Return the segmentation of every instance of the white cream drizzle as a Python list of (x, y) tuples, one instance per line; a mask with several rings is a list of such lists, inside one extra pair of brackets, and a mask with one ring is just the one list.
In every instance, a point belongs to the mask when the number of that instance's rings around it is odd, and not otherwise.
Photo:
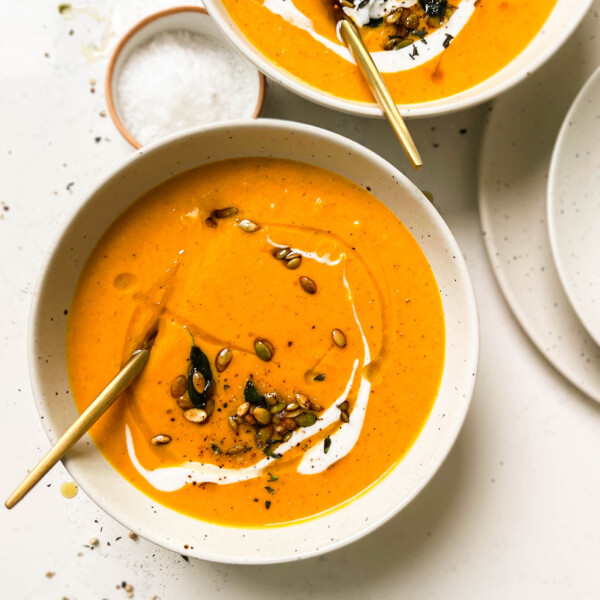
[[(379, 70), (384, 73), (391, 73), (409, 70), (426, 63), (443, 52), (448, 35), (455, 38), (466, 24), (475, 10), (475, 4), (477, 0), (462, 0), (451, 18), (435, 31), (419, 41), (407, 47), (396, 50), (372, 52), (371, 55)], [(355, 64), (354, 59), (340, 39), (339, 43), (333, 42), (315, 31), (313, 22), (293, 4), (293, 0), (264, 0), (264, 6), (273, 13), (278, 15), (291, 24), (307, 32), (317, 41), (349, 62)], [(375, 3), (380, 0), (370, 0)]]
[[(338, 405), (347, 399), (358, 373), (360, 384), (350, 422), (342, 424), (330, 437), (331, 441), (330, 449), (326, 455), (322, 443), (316, 444), (305, 453), (298, 467), (298, 472), (302, 474), (313, 474), (321, 472), (348, 454), (353, 448), (361, 433), (370, 393), (371, 384), (362, 374), (363, 369), (370, 361), (370, 353), (368, 344), (354, 304), (344, 267), (343, 276), (343, 284), (347, 291), (352, 308), (355, 321), (362, 337), (364, 352), (363, 360), (355, 359), (351, 373), (344, 389), (334, 403), (321, 415), (313, 426), (298, 429), (289, 441), (277, 446), (276, 452), (282, 456), (298, 444), (339, 421), (339, 413)], [(255, 464), (242, 469), (228, 469), (209, 464), (191, 461), (182, 465), (171, 467), (162, 467), (150, 470), (143, 467), (137, 457), (130, 427), (126, 425), (125, 430), (128, 455), (133, 465), (141, 476), (156, 489), (165, 492), (171, 492), (181, 488), (187, 484), (214, 483), (222, 485), (236, 483), (258, 477), (277, 460), (267, 457)], [(291, 247), (292, 251), (323, 264), (332, 265), (340, 264), (346, 257), (343, 253), (336, 259), (332, 259), (330, 254), (321, 255)], [(275, 247), (282, 248), (288, 246), (276, 243), (267, 235), (268, 242)]]

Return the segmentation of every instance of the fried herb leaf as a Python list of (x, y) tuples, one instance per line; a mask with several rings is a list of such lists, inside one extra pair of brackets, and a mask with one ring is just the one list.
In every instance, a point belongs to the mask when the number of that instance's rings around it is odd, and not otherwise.
[[(190, 356), (190, 366), (188, 372), (188, 395), (195, 408), (205, 408), (207, 401), (213, 393), (214, 385), (214, 381), (210, 363), (208, 359), (198, 346), (192, 345)], [(204, 387), (202, 392), (199, 392), (194, 385), (194, 372), (200, 373), (204, 379)]]
[(447, 0), (419, 0), (419, 2), (426, 14), (432, 17), (444, 17), (447, 7)]
[(269, 486), (265, 486), (264, 490), (265, 489), (269, 494), (275, 494), (275, 490)]
[(270, 440), (265, 446), (263, 450), (263, 453), (267, 456), (274, 459), (280, 459), (282, 456), (282, 454), (274, 452), (272, 448), (274, 445), (278, 445), (282, 442), (278, 441), (274, 441)]
[(266, 406), (266, 401), (265, 397), (260, 395), (257, 390), (255, 385), (251, 380), (247, 380), (247, 382), (244, 391), (244, 395), (245, 401), (253, 405), (259, 405)]

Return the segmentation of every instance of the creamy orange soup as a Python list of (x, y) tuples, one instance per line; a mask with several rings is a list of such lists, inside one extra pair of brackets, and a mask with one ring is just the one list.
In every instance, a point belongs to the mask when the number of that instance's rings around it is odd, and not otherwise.
[[(399, 19), (389, 10), (395, 0), (389, 0), (382, 10), (388, 13), (381, 20), (373, 19), (360, 30), (394, 98), (398, 103), (409, 104), (438, 100), (471, 88), (487, 79), (504, 67), (522, 51), (539, 31), (555, 5), (555, 0), (448, 0), (445, 17), (428, 17), (417, 0), (411, 0)], [(337, 38), (330, 0), (221, 0), (243, 34), (265, 57), (309, 85), (337, 97), (362, 102), (373, 102), (372, 96), (348, 52)], [(439, 0), (427, 0), (426, 5), (436, 4)]]
[(202, 520), (237, 526), (279, 525), (313, 516), (345, 503), (375, 483), (402, 458), (423, 428), (437, 394), (444, 362), (445, 329), (440, 294), (430, 267), (416, 240), (392, 212), (366, 190), (336, 174), (306, 164), (279, 159), (245, 158), (209, 164), (180, 174), (146, 193), (119, 217), (99, 241), (82, 272), (69, 313), (67, 344), (68, 371), (77, 407), (82, 411), (157, 324), (158, 330), (145, 371), (91, 431), (93, 440), (108, 460), (128, 481), (162, 504)]

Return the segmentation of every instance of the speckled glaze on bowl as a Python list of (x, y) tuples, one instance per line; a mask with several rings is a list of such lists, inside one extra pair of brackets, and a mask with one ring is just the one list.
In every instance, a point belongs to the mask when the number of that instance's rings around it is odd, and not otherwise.
[[(544, 26), (527, 47), (512, 61), (497, 73), (483, 82), (463, 92), (436, 101), (401, 105), (397, 105), (404, 118), (418, 118), (446, 114), (472, 107), (489, 100), (509, 89), (531, 74), (549, 59), (568, 38), (590, 8), (592, 0), (558, 0), (556, 5)], [(309, 100), (336, 110), (362, 116), (384, 118), (380, 109), (375, 103), (365, 103), (343, 99), (324, 92), (304, 82), (269, 60), (249, 42), (230, 17), (221, 0), (203, 0), (204, 5), (215, 22), (234, 45), (268, 77), (295, 93)]]
[(446, 224), (423, 194), (394, 167), (369, 150), (341, 136), (307, 125), (275, 120), (260, 120), (214, 125), (179, 134), (141, 150), (102, 183), (72, 217), (49, 252), (34, 297), (30, 322), (29, 364), (35, 400), (48, 436), (53, 443), (78, 415), (69, 388), (65, 359), (66, 315), (77, 280), (94, 245), (116, 217), (140, 195), (171, 176), (204, 163), (240, 156), (273, 156), (302, 161), (331, 170), (372, 189), (374, 195), (390, 207), (410, 230), (429, 260), (441, 291), (446, 323), (446, 360), (438, 397), (424, 429), (405, 457), (381, 480), (352, 501), (338, 509), (285, 527), (232, 528), (199, 521), (163, 506), (141, 493), (112, 468), (86, 435), (63, 462), (75, 481), (100, 507), (132, 531), (178, 553), (219, 562), (256, 564), (289, 561), (319, 554), (340, 547), (372, 531), (402, 509), (422, 489), (442, 463), (459, 433), (470, 401), (476, 373), (478, 352), (478, 325), (474, 295), (462, 255)]

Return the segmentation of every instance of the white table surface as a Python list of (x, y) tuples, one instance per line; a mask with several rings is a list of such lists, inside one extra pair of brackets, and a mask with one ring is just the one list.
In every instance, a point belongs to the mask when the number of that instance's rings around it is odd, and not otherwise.
[[(413, 174), (385, 122), (355, 118), (313, 106), (270, 83), (264, 115), (308, 122), (334, 130), (371, 147), (406, 172), (419, 186), (433, 193), (436, 205), (458, 239), (474, 282), (481, 318), (481, 361), (473, 402), (463, 430), (450, 456), (429, 485), (401, 514), (365, 539), (336, 552), (298, 563), (260, 567), (232, 566), (185, 559), (144, 540), (130, 540), (125, 529), (97, 508), (81, 491), (72, 501), (61, 496), (59, 486), (70, 477), (59, 464), (31, 494), (12, 511), (0, 508), (0, 597), (8, 599), (125, 599), (124, 581), (134, 586), (134, 598), (257, 598), (389, 599), (408, 598), (596, 598), (600, 597), (600, 407), (573, 388), (541, 357), (514, 319), (497, 286), (484, 249), (478, 214), (476, 180), (480, 139), (487, 106), (445, 117), (412, 122), (410, 126), (427, 166)], [(26, 361), (26, 329), (32, 292), (42, 257), (66, 216), (85, 198), (88, 191), (133, 151), (104, 116), (103, 82), (107, 51), (93, 61), (85, 58), (81, 48), (102, 45), (105, 32), (110, 33), (109, 51), (121, 34), (143, 16), (173, 3), (159, 0), (99, 1), (67, 20), (57, 12), (57, 2), (7, 2), (0, 3), (0, 455), (1, 462), (0, 495), (2, 501), (49, 447), (31, 397)], [(96, 548), (85, 547), (93, 536), (101, 541)], [(90, 79), (98, 81), (92, 94)]]

